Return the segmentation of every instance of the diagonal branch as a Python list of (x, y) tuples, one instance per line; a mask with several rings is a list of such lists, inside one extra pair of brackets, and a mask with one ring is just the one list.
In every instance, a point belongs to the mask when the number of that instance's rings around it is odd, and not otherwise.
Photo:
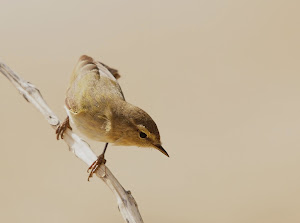
[[(45, 102), (39, 90), (32, 84), (28, 82), (23, 79), (7, 66), (7, 65), (0, 61), (0, 72), (9, 79), (9, 80), (17, 89), (24, 98), (38, 109), (46, 119), (52, 128), (56, 129), (60, 122), (58, 118)], [(103, 180), (116, 196), (119, 209), (124, 219), (128, 223), (144, 223), (138, 209), (137, 204), (130, 192), (125, 190), (107, 167), (103, 163), (97, 171), (96, 175)], [(68, 129), (64, 135), (64, 141), (68, 144), (69, 148), (75, 155), (89, 166), (98, 158), (93, 152), (87, 143), (74, 133)]]

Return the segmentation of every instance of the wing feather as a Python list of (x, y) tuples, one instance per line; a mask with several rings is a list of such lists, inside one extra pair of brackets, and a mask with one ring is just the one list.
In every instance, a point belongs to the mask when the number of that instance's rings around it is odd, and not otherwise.
[[(119, 97), (123, 100), (125, 100), (122, 90), (117, 81), (120, 76), (117, 70), (113, 69), (102, 63), (94, 60), (93, 58), (86, 55), (84, 55), (79, 58), (79, 60), (74, 69), (72, 74), (69, 89), (68, 87), (65, 103), (67, 108), (75, 112), (82, 109), (82, 107), (92, 107), (92, 105), (87, 104), (89, 100), (83, 100), (89, 97), (92, 99), (93, 103), (102, 103), (99, 101), (104, 99), (100, 96), (107, 95), (104, 97)], [(110, 72), (111, 70), (114, 74), (114, 75)]]

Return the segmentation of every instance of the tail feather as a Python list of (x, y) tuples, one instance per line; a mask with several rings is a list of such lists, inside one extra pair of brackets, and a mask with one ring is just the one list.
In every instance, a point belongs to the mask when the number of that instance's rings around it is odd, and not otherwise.
[(118, 70), (115, 69), (108, 66), (101, 62), (96, 61), (92, 58), (86, 55), (82, 55), (80, 58), (76, 68), (77, 69), (83, 72), (95, 71), (101, 75), (104, 75), (110, 78), (115, 80), (120, 78), (120, 74), (119, 74)]

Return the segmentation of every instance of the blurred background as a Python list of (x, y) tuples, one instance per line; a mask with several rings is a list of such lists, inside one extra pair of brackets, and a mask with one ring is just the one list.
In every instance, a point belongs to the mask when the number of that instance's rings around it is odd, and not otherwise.
[[(132, 191), (145, 222), (265, 223), (300, 222), (300, 144), (299, 140), (300, 124), (299, 84), (300, 80), (300, 29), (299, 1), (287, 0), (246, 0), (128, 1), (117, 0), (107, 1), (39, 1), (35, 0), (21, 1), (2, 0), (0, 19), (0, 57), (15, 71), (39, 88), (48, 104), (61, 119), (67, 117), (63, 107), (65, 93), (72, 70), (81, 54), (87, 54), (119, 70), (122, 76), (120, 82), (127, 100), (148, 112), (158, 124), (164, 146), (170, 155), (169, 159), (157, 151), (132, 147), (110, 147), (106, 155), (108, 166), (125, 188)], [(0, 168), (0, 222), (48, 223), (53, 222), (123, 222), (114, 196), (102, 181), (94, 177), (91, 182), (87, 181), (87, 166), (70, 153), (64, 141), (56, 141), (54, 131), (35, 108), (26, 102), (4, 76), (0, 74), (0, 134), (1, 145)], [(97, 155), (102, 151), (104, 144), (89, 141)]]

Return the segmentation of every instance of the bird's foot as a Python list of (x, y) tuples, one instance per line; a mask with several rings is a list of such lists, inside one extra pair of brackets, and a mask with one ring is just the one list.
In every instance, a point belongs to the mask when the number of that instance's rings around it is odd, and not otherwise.
[(59, 140), (59, 138), (63, 139), (63, 136), (65, 132), (68, 128), (71, 130), (72, 130), (72, 126), (71, 128), (69, 121), (69, 117), (67, 115), (67, 117), (64, 121), (64, 122), (59, 125), (56, 130), (57, 140)]
[[(104, 153), (102, 153), (94, 163), (88, 168), (87, 172), (89, 173), (88, 180), (89, 182), (89, 180), (98, 169), (101, 165), (106, 163), (106, 161), (104, 157)], [(89, 172), (90, 170), (90, 174)]]

